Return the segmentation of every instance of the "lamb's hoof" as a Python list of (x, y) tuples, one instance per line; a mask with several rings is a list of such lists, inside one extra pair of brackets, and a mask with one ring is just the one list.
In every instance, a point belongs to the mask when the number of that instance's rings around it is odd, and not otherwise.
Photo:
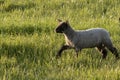
[(116, 60), (119, 60), (120, 58), (120, 57), (116, 57)]
[(100, 58), (100, 62), (107, 60), (105, 59), (107, 58), (102, 58), (104, 57)]
[(60, 55), (56, 55), (56, 59), (59, 59), (61, 56)]

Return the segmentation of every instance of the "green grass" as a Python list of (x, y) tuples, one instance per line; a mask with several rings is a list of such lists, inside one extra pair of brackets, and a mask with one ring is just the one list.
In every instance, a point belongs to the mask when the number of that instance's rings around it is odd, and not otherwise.
[(63, 0), (33, 0), (35, 1), (29, 0), (0, 0), (0, 80), (119, 80), (120, 78), (120, 60), (116, 60), (114, 56), (109, 52), (106, 60), (101, 60), (101, 55), (97, 50), (93, 49), (85, 49), (80, 52), (79, 53), (79, 57), (77, 58), (74, 57), (76, 51), (72, 50), (64, 51), (62, 57), (63, 58), (58, 59), (54, 58), (61, 45), (65, 43), (64, 38), (62, 34), (56, 34), (54, 31), (58, 23), (57, 23), (56, 19), (61, 18), (59, 19), (68, 20), (73, 28), (82, 30), (86, 29), (99, 27), (107, 29), (110, 33), (114, 46), (118, 49), (118, 53), (120, 54), (120, 24), (119, 20), (120, 14), (120, 0)]

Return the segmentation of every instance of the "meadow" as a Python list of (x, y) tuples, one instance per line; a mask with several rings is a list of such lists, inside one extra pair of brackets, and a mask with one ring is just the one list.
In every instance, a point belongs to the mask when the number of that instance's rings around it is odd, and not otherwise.
[(94, 28), (98, 27), (107, 29), (109, 32), (114, 45), (118, 50), (119, 55), (120, 53), (120, 23), (119, 19), (120, 15), (120, 0), (0, 0), (0, 80), (120, 80), (120, 60), (116, 60), (112, 53), (108, 51), (108, 54), (107, 59), (103, 60), (101, 58), (101, 54), (95, 49), (94, 48), (90, 49), (85, 49), (80, 52), (79, 53), (79, 57), (77, 58), (74, 57), (75, 52), (74, 50), (70, 50), (64, 51), (62, 56), (60, 59), (56, 59), (55, 56), (60, 47), (65, 43), (63, 35), (55, 33), (54, 29), (57, 27), (58, 23), (56, 19), (68, 20), (71, 25), (74, 29), (84, 30), (85, 29)]

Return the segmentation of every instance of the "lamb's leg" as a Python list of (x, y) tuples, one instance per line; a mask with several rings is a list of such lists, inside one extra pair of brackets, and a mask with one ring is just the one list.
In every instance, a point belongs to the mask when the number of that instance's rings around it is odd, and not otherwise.
[(105, 47), (97, 47), (99, 51), (103, 54), (102, 58), (105, 59), (106, 59), (107, 55), (107, 49), (106, 51)]
[(75, 51), (76, 53), (76, 57), (78, 57), (78, 52), (82, 50), (81, 49), (77, 49), (76, 47)]
[(97, 46), (97, 48), (102, 54), (102, 58), (105, 59), (106, 59), (107, 55), (107, 50), (105, 49), (105, 45), (103, 44), (99, 44), (101, 45)]
[(114, 54), (117, 59), (119, 58), (119, 56), (116, 48), (114, 47), (110, 47), (109, 45), (108, 49)]
[(71, 47), (67, 45), (63, 45), (58, 52), (56, 56), (56, 58), (61, 57), (62, 51), (69, 49), (71, 49)]
[(111, 40), (110, 39), (106, 40), (106, 41), (104, 45), (112, 52), (112, 55), (113, 53), (118, 60), (119, 56), (117, 50), (113, 45)]

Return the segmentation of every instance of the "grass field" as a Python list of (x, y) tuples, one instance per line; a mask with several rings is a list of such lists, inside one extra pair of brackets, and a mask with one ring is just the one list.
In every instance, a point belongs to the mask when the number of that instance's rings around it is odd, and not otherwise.
[(107, 29), (110, 33), (114, 46), (118, 49), (118, 53), (120, 54), (120, 23), (119, 19), (120, 15), (120, 0), (0, 0), (0, 80), (120, 80), (120, 60), (116, 60), (114, 56), (109, 52), (106, 60), (101, 60), (101, 54), (95, 49), (85, 49), (80, 52), (78, 58), (74, 58), (75, 51), (73, 50), (64, 51), (62, 57), (63, 58), (58, 59), (54, 58), (61, 45), (65, 43), (64, 38), (65, 37), (61, 34), (55, 34), (54, 30), (58, 24), (56, 20), (57, 19), (59, 18), (65, 20), (69, 20), (69, 22), (74, 29), (78, 29), (82, 30), (86, 29), (99, 27)]

